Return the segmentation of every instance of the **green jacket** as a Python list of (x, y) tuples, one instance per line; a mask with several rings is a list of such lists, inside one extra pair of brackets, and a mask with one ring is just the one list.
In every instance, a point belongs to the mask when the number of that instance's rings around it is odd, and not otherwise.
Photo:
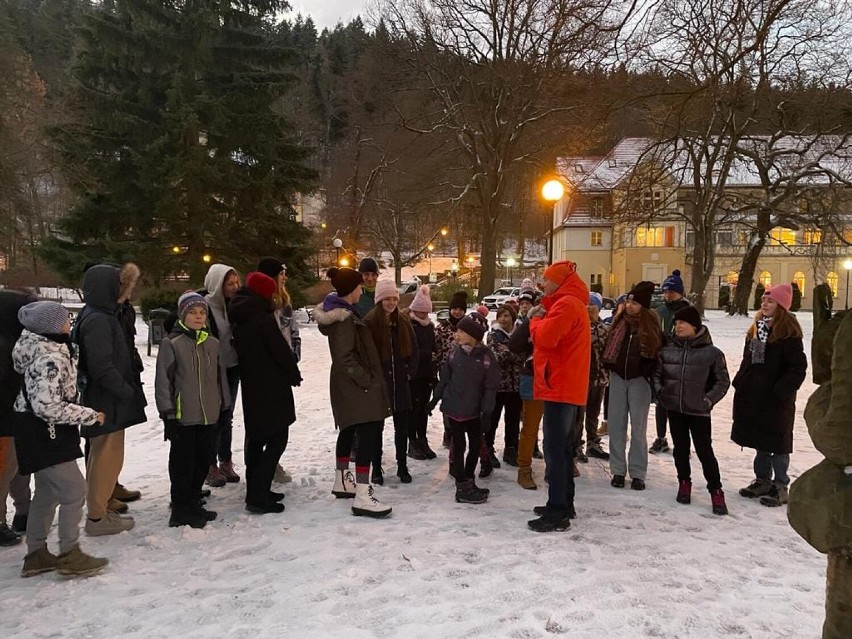
[(672, 302), (666, 302), (654, 309), (661, 319), (661, 327), (664, 338), (668, 341), (674, 334), (674, 316), (678, 311), (692, 305), (685, 297)]
[(162, 419), (175, 419), (186, 425), (211, 425), (218, 421), (220, 412), (231, 406), (231, 399), (219, 363), (219, 341), (205, 330), (193, 331), (178, 322), (170, 334), (160, 344), (156, 363), (155, 394), (157, 409)]
[(354, 306), (358, 313), (361, 319), (364, 319), (369, 312), (375, 307), (375, 289), (371, 290), (362, 287), (362, 294), (358, 302)]

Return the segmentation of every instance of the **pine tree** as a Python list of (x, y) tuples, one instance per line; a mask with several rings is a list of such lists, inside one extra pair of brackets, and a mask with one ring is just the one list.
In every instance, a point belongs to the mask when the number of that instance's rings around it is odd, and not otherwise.
[(304, 164), (309, 151), (291, 141), (292, 130), (279, 105), (293, 81), (287, 67), (291, 53), (273, 38), (272, 17), (286, 5), (279, 0), (243, 0), (239, 2), (114, 0), (85, 17), (74, 74), (75, 88), (69, 106), (75, 118), (53, 132), (63, 155), (66, 173), (80, 200), (61, 224), (58, 236), (44, 246), (43, 255), (64, 273), (75, 278), (86, 259), (135, 260), (150, 281), (181, 274), (198, 283), (211, 261), (229, 263), (243, 270), (253, 266), (261, 255), (281, 255), (294, 275), (310, 270), (298, 261), (307, 256), (308, 233), (295, 219), (292, 203), (296, 193), (310, 190), (316, 175)]

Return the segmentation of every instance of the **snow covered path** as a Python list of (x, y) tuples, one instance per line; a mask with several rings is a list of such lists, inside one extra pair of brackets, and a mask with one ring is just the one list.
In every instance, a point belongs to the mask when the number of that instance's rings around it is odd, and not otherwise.
[[(350, 516), (350, 501), (332, 498), (334, 431), (328, 401), (328, 350), (314, 323), (302, 325), (304, 384), (297, 391), (297, 420), (284, 461), (295, 481), (285, 485), (287, 511), (282, 515), (250, 516), (243, 509), (244, 483), (215, 489), (209, 504), (221, 517), (203, 530), (168, 528), (168, 449), (158, 420), (129, 429), (122, 482), (145, 493), (131, 508), (137, 528), (115, 537), (80, 538), (85, 550), (112, 560), (106, 572), (89, 580), (62, 581), (55, 574), (22, 580), (19, 575), (24, 546), (0, 549), (0, 637), (250, 637), (446, 637), (531, 638), (561, 635), (573, 638), (816, 638), (821, 631), (826, 559), (804, 543), (786, 523), (786, 508), (770, 509), (735, 494), (751, 477), (752, 453), (729, 442), (732, 391), (714, 413), (715, 442), (731, 516), (713, 517), (697, 461), (693, 455), (694, 503), (685, 506), (674, 502), (677, 487), (671, 455), (651, 456), (646, 492), (611, 489), (607, 465), (593, 459), (577, 482), (577, 518), (567, 533), (537, 534), (525, 528), (533, 507), (546, 502), (541, 461), (534, 462), (539, 491), (523, 491), (515, 482), (515, 469), (503, 467), (480, 484), (491, 488), (491, 500), (480, 506), (455, 504), (445, 451), (440, 449), (440, 416), (432, 417), (430, 439), (439, 459), (409, 462), (414, 483), (402, 486), (393, 473), (392, 425), (385, 432), (385, 468), (391, 472), (378, 495), (394, 507), (392, 518), (375, 521)], [(726, 352), (731, 376), (738, 370), (747, 320), (710, 312), (713, 341)], [(791, 468), (793, 478), (819, 461), (800, 418)], [(237, 466), (242, 469), (242, 420), (238, 409), (234, 441)], [(154, 359), (144, 357), (146, 390), (152, 394)], [(799, 416), (813, 387), (809, 378), (799, 395)], [(809, 343), (811, 315), (799, 314)], [(140, 323), (140, 352), (147, 335)]]

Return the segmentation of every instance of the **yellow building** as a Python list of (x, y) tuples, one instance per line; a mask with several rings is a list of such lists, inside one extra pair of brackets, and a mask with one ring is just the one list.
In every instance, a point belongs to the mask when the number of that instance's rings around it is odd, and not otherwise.
[[(616, 206), (622, 214), (624, 185), (649, 143), (645, 138), (625, 138), (604, 157), (561, 158), (557, 165), (558, 174), (568, 185), (565, 196), (553, 205), (552, 260), (570, 259), (577, 262), (579, 271), (590, 286), (600, 283), (604, 296), (615, 297), (627, 291), (638, 281), (649, 280), (659, 284), (676, 268), (681, 271), (686, 291), (690, 291), (693, 236), (689, 226), (677, 209), (682, 200), (677, 193), (685, 189), (677, 184), (649, 189), (644, 204), (660, 209), (649, 224), (623, 223), (614, 217)], [(820, 230), (775, 228), (761, 253), (751, 288), (759, 281), (765, 286), (786, 282), (796, 282), (803, 294), (802, 308), (811, 308), (812, 288), (825, 280), (835, 293), (835, 308), (842, 308), (847, 296), (848, 266), (852, 268), (852, 247), (830, 236), (824, 239)], [(737, 285), (737, 274), (749, 240), (749, 219), (745, 217), (717, 226), (715, 267), (705, 291), (706, 308), (718, 308), (720, 289)], [(729, 189), (753, 189), (746, 171), (729, 182)], [(842, 232), (845, 242), (852, 242), (852, 214), (851, 210)]]

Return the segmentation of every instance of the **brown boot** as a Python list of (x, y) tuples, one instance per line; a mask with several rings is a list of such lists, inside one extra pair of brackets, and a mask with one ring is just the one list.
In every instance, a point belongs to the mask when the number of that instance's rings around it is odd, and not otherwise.
[(518, 467), (517, 483), (523, 488), (529, 490), (536, 490), (537, 486), (533, 477), (531, 467)]
[(124, 502), (114, 498), (109, 499), (107, 509), (111, 511), (121, 514), (127, 513), (130, 507)]
[(59, 575), (74, 577), (86, 577), (96, 574), (102, 570), (108, 565), (109, 561), (104, 558), (99, 558), (88, 555), (80, 550), (79, 546), (75, 545), (71, 550), (58, 556), (56, 569)]

